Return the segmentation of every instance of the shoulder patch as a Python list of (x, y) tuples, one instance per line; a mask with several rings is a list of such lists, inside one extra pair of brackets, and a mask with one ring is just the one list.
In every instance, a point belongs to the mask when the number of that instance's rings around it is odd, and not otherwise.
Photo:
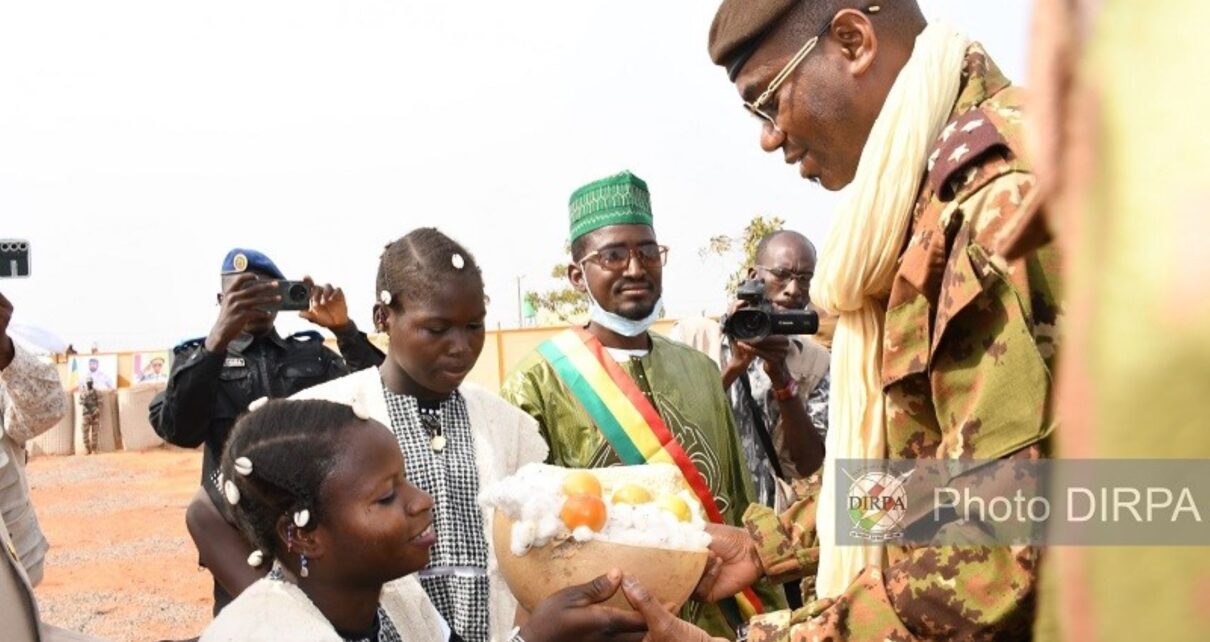
[(288, 340), (302, 343), (313, 342), (323, 343), (324, 339), (323, 335), (317, 331), (311, 330), (306, 330), (291, 334), (288, 338)]
[(986, 113), (980, 109), (974, 109), (947, 124), (933, 150), (928, 157), (928, 188), (944, 200), (950, 200), (954, 195), (946, 188), (958, 171), (967, 167), (991, 149), (1002, 147), (1008, 149), (1009, 143)]
[(199, 338), (188, 339), (177, 344), (173, 349), (173, 353), (180, 353), (195, 348), (204, 344), (205, 337), (197, 337)]

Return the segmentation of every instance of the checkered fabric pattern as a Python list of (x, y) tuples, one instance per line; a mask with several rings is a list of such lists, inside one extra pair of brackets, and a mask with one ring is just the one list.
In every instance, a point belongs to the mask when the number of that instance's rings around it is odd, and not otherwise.
[(448, 441), (442, 452), (434, 452), (430, 446), (431, 437), (421, 424), (419, 405), (415, 397), (400, 395), (384, 389), (392, 430), (404, 454), (409, 481), (432, 496), (434, 502), (433, 515), (437, 541), (431, 552), (429, 566), (419, 573), (420, 581), (437, 610), (459, 636), (468, 642), (485, 642), (489, 639), (488, 588), (487, 568), (489, 547), (483, 532), (483, 516), (477, 503), (479, 479), (474, 457), (474, 446), (465, 399), (457, 392), (440, 404), (442, 433)]
[(379, 607), (376, 619), (377, 636), (373, 638), (369, 637), (349, 638), (342, 635), (342, 638), (347, 642), (403, 642), (402, 638), (391, 620), (383, 608)]

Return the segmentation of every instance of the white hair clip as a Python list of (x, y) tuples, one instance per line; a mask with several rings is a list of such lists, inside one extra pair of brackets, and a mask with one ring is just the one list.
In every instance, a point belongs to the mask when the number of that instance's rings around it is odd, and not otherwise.
[(246, 477), (252, 473), (253, 468), (251, 460), (247, 457), (239, 457), (234, 460), (233, 467), (236, 473)]
[(389, 290), (384, 289), (379, 292), (379, 300), (382, 304), (387, 306), (391, 305), (393, 300), (393, 296)]
[(223, 488), (225, 497), (231, 505), (237, 505), (240, 500), (240, 493), (234, 482), (230, 480), (224, 482)]
[(293, 516), (293, 522), (296, 527), (303, 528), (308, 524), (310, 518), (309, 509), (302, 509), (302, 510), (295, 512)]
[(451, 257), (451, 263), (454, 268), (460, 270), (465, 267), (465, 260), (463, 256), (459, 253), (455, 252)]
[(261, 566), (264, 561), (264, 553), (260, 550), (254, 550), (249, 555), (247, 559), (247, 564), (251, 567), (256, 568)]
[(371, 417), (365, 401), (361, 395), (356, 395), (352, 400), (350, 405), (353, 412), (356, 417), (361, 420), (369, 420)]
[(248, 406), (248, 411), (253, 411), (257, 410), (265, 405), (269, 400), (268, 396), (263, 396), (251, 402)]

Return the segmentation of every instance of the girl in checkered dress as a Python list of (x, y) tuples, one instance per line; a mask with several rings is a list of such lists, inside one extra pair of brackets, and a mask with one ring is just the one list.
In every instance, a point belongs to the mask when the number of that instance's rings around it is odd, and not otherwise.
[[(526, 464), (545, 460), (548, 450), (533, 418), (465, 379), (477, 361), (485, 341), (486, 299), (481, 272), (470, 252), (435, 228), (419, 228), (388, 245), (381, 258), (376, 281), (377, 300), (373, 313), (376, 329), (388, 335), (388, 354), (381, 368), (363, 370), (296, 395), (347, 403), (358, 398), (371, 417), (389, 428), (407, 461), (409, 480), (433, 498), (433, 524), (437, 537), (427, 565), (414, 575), (389, 586), (387, 591), (411, 601), (430, 601), (456, 634), (468, 642), (504, 641), (516, 636), (517, 604), (499, 573), (490, 545), (491, 515), (477, 503), (480, 491)], [(626, 618), (613, 622), (619, 614), (606, 609), (578, 609), (611, 621), (597, 624), (596, 631), (626, 630)], [(559, 617), (546, 613), (539, 624), (574, 631), (577, 626), (563, 626)], [(552, 638), (540, 631), (531, 631), (527, 641)], [(591, 640), (593, 635), (580, 635), (576, 642)]]

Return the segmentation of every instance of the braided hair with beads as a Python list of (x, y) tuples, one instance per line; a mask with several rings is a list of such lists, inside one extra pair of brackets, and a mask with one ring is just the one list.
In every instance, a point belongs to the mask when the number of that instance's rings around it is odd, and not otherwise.
[(323, 520), (325, 508), (320, 500), (322, 487), (336, 465), (342, 439), (339, 433), (361, 422), (350, 406), (323, 400), (270, 400), (240, 419), (233, 429), (225, 447), (221, 463), (224, 485), (232, 484), (235, 491), (226, 493), (237, 524), (256, 551), (248, 562), (255, 567), (274, 558), (282, 559), (288, 547), (277, 532), (278, 521), (285, 515), (293, 526), (302, 530), (310, 530)]
[(404, 236), (386, 245), (380, 259), (376, 282), (380, 303), (397, 310), (401, 309), (401, 300), (429, 301), (440, 291), (443, 284), (453, 279), (474, 279), (482, 290), (483, 286), (482, 273), (472, 254), (456, 241), (435, 228), (427, 227), (413, 230)]

